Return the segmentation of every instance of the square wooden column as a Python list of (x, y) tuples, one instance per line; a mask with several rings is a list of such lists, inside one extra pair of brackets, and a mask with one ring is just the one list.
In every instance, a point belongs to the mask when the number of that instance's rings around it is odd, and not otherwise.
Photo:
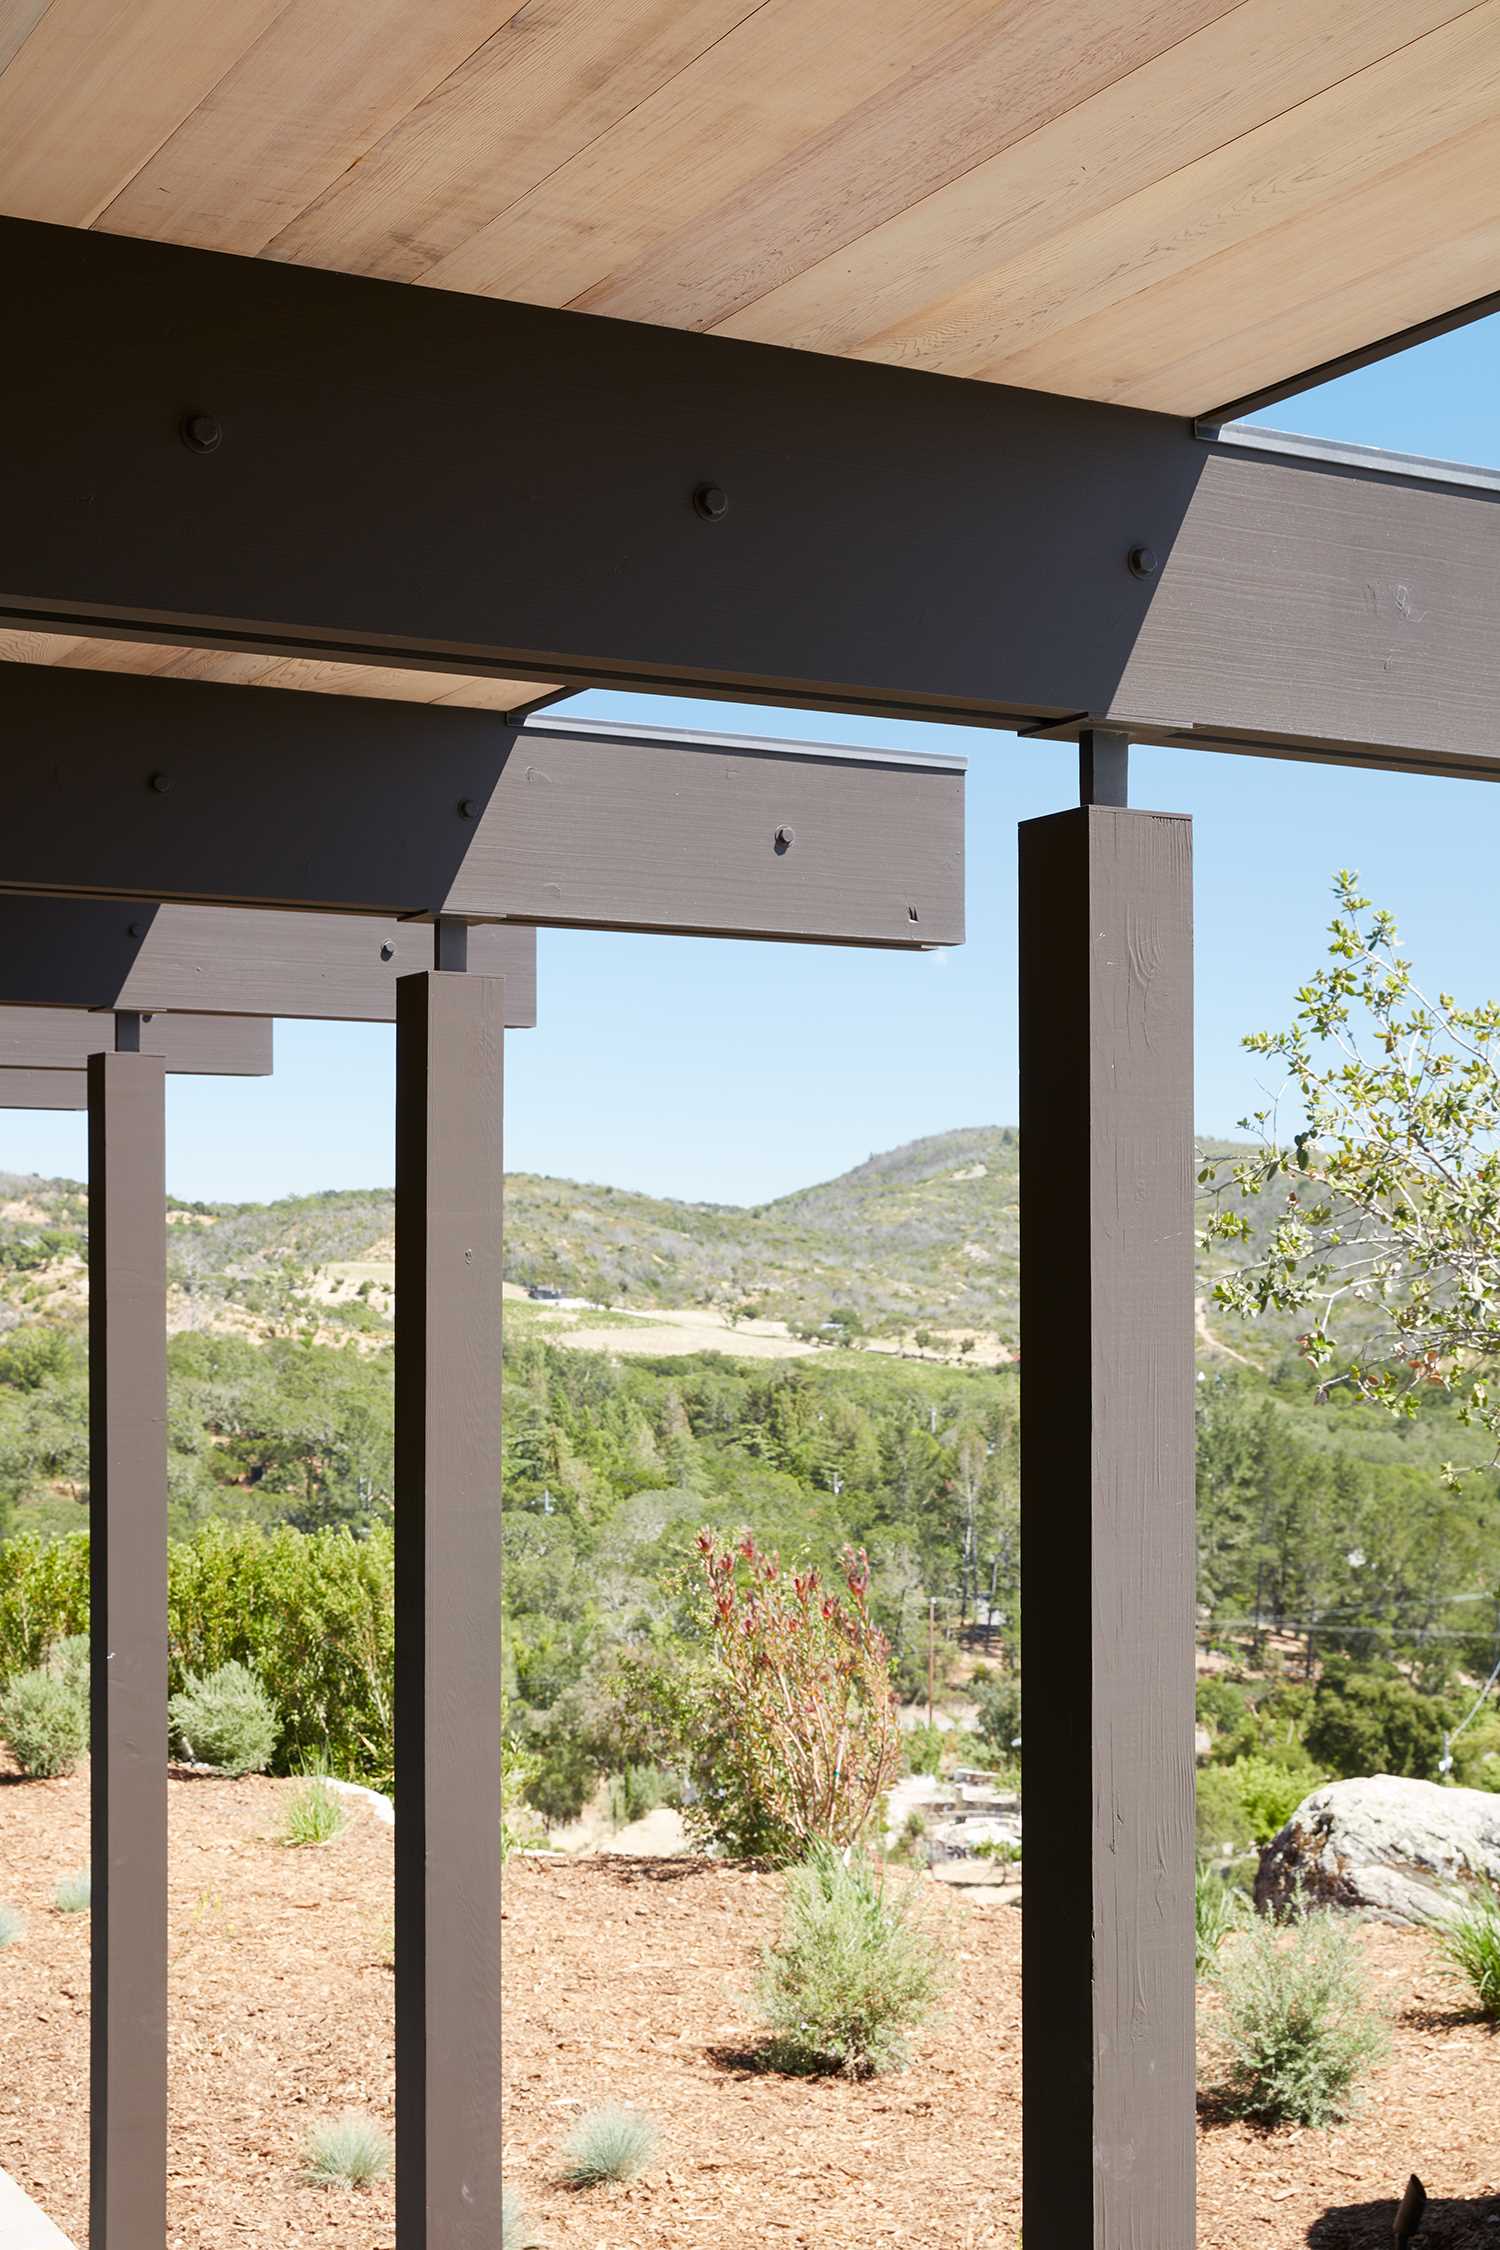
[(90, 1467), (91, 1849), (90, 2242), (94, 2250), (161, 2250), (166, 2230), (167, 1727), (166, 1297), (163, 1058), (138, 1052), (103, 1052), (88, 1057)]
[(1188, 820), (1092, 804), (1020, 827), (1023, 1725), (1026, 1880), (1024, 1910), (1024, 2230), (1027, 2243), (1081, 2250), (1189, 2250), (1194, 2241), (1194, 1511), (1191, 825)]
[(501, 1282), (503, 981), (446, 968), (403, 977), (397, 987), (396, 1234), (396, 1640), (395, 1647), (396, 2181), (398, 2250), (496, 2250), (500, 2240), (500, 1860)]

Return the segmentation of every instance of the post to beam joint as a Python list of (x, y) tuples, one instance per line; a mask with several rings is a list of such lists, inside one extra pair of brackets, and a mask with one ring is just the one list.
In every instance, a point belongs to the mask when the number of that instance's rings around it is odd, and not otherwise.
[(400, 1811), (396, 1831), (396, 2008), (397, 2238), (402, 2250), (494, 2250), (500, 2239), (500, 1598), (502, 1081), (504, 981), (437, 969), (401, 978), (397, 991), (396, 1288), (396, 1566), (395, 1753)]
[(147, 2250), (164, 2242), (166, 2225), (167, 1721), (166, 1313), (163, 1057), (132, 1050), (131, 1025), (103, 1019), (99, 1035), (116, 1039), (119, 1051), (94, 1053), (87, 1060), (89, 1165), (91, 1820), (92, 1890), (90, 2240), (95, 2250)]
[(1079, 799), (1081, 804), (1124, 809), (1128, 804), (1129, 737), (1123, 733), (1101, 729), (1084, 729), (1079, 735)]
[(1025, 2239), (1092, 2250), (1190, 2250), (1194, 2241), (1193, 1632), (1194, 1614), (1191, 833), (1188, 820), (1091, 805), (1020, 827), (1022, 1347), (1022, 1533), (1026, 1615), (1023, 1667), (1027, 1855), (1048, 1874), (1027, 1896), (1024, 1936)]

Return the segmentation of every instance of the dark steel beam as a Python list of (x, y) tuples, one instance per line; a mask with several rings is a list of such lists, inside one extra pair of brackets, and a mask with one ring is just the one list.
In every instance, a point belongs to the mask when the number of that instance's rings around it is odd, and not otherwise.
[[(273, 1028), (270, 1021), (236, 1016), (190, 1015), (145, 1017), (140, 1042), (146, 1051), (164, 1058), (167, 1072), (198, 1075), (268, 1076), (273, 1069)], [(0, 1066), (75, 1071), (85, 1069), (92, 1055), (115, 1047), (115, 1017), (78, 1008), (0, 1006)]]
[(500, 2241), (500, 1609), (502, 1060), (505, 1007), (499, 980), (436, 969), (402, 978), (398, 987), (396, 1153), (396, 1509), (395, 1759), (399, 1802), (395, 1864), (397, 2239), (418, 2250), (495, 2250)]
[(148, 2250), (165, 2242), (167, 2143), (167, 1577), (164, 1067), (161, 1057), (139, 1052), (98, 1052), (89, 1058), (89, 1347), (92, 1964), (90, 2070), (90, 2242), (96, 2250)]
[[(26, 340), (0, 367), (1, 616), (17, 625), (481, 672), (1007, 724), (1081, 719), (1128, 726), (1137, 740), (1192, 739), (1489, 772), (1500, 674), (1500, 502), (1313, 462), (1275, 463), (1197, 440), (1185, 420), (883, 366), (15, 220), (1, 224), (11, 331)], [(204, 452), (181, 441), (185, 416), (210, 416), (221, 442)]]
[(87, 1108), (87, 1079), (85, 1070), (31, 1069), (13, 1066), (0, 1066), (0, 1109), (81, 1111)]
[(1093, 806), (1022, 824), (1020, 835), (1020, 1055), (1022, 1286), (1022, 1486), (1026, 1851), (1047, 1874), (1027, 1895), (1023, 1939), (1026, 2240), (1078, 2250), (1189, 2250), (1194, 2240), (1193, 1642), (1194, 1558), (1191, 825), (1183, 819)]
[(963, 760), (815, 745), (777, 745), (548, 724), (522, 731), (477, 711), (10, 664), (0, 666), (0, 725), (11, 753), (0, 842), (0, 889), (172, 899), (912, 947), (960, 942), (963, 932)]
[[(0, 894), (0, 999), (10, 1005), (394, 1022), (397, 979), (432, 960), (431, 925), (380, 918)], [(510, 1028), (530, 1028), (536, 1021), (536, 934), (528, 928), (480, 924), (470, 934), (471, 963), (477, 971), (504, 976)]]

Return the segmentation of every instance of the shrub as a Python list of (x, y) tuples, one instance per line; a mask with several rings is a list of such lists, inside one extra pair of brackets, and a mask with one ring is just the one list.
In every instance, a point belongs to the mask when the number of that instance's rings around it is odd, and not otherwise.
[(349, 1824), (348, 1806), (343, 1797), (330, 1787), (326, 1777), (315, 1776), (294, 1792), (287, 1804), (281, 1841), (291, 1849), (327, 1845), (342, 1836)]
[(266, 1770), (274, 1750), (278, 1731), (275, 1708), (254, 1672), (244, 1664), (233, 1660), (204, 1675), (187, 1674), (183, 1688), (168, 1701), (171, 1729), (189, 1760), (235, 1777)]
[(24, 1918), (17, 1909), (0, 1903), (0, 1951), (21, 1940), (25, 1927)]
[(314, 2128), (307, 2138), (304, 2151), (304, 2181), (311, 2186), (353, 2188), (368, 2185), (390, 2173), (393, 2159), (388, 2135), (372, 2121), (352, 2114)]
[(1245, 1927), (1249, 1904), (1246, 1894), (1217, 1870), (1200, 1865), (1195, 1876), (1195, 1909), (1196, 1973), (1199, 1979), (1207, 1977), (1215, 1967), (1221, 1944), (1228, 1935)]
[(721, 1550), (711, 1530), (698, 1536), (700, 1661), (681, 1665), (628, 1659), (621, 1676), (627, 1713), (645, 1727), (657, 1750), (685, 1766), (697, 1793), (685, 1811), (690, 1831), (733, 1857), (801, 1858), (813, 1845), (847, 1846), (863, 1836), (903, 1761), (887, 1643), (868, 1612), (869, 1566), (864, 1553), (845, 1549), (843, 1591), (826, 1591), (816, 1570), (785, 1572), (776, 1556), (762, 1553), (749, 1533)]
[(1385, 2053), (1384, 2029), (1367, 2004), (1364, 1978), (1352, 1930), (1324, 1911), (1297, 1917), (1289, 1928), (1259, 1917), (1220, 1960), (1213, 1975), (1223, 2004), (1216, 2036), (1230, 2104), (1240, 2115), (1319, 2128), (1347, 2116), (1356, 2079)]
[(65, 1680), (46, 1670), (37, 1669), (18, 1673), (0, 1697), (0, 1730), (22, 1772), (30, 1778), (51, 1778), (71, 1773), (89, 1749), (89, 1714), (86, 1700)]
[(91, 1873), (86, 1869), (59, 1880), (54, 1892), (54, 1904), (58, 1911), (67, 1914), (87, 1912), (91, 1906)]
[(763, 1956), (757, 1997), (771, 2029), (770, 2058), (777, 2068), (806, 2072), (838, 2072), (862, 2078), (906, 2061), (909, 2034), (928, 2017), (943, 1988), (940, 1940), (919, 1912), (917, 1880), (895, 1885), (862, 1854), (841, 1855), (823, 1846), (789, 1871), (782, 1936)]
[(1500, 1891), (1491, 1889), (1467, 1897), (1450, 1918), (1437, 1928), (1437, 1942), (1448, 1963), (1471, 1987), (1481, 2010), (1492, 2019), (1500, 2019)]
[[(389, 1788), (393, 1768), (393, 1542), (390, 1527), (378, 1524), (360, 1539), (341, 1528), (311, 1532), (214, 1522), (169, 1545), (170, 1687), (235, 1660), (252, 1667), (275, 1702), (280, 1724), (276, 1769), (292, 1773), (314, 1760), (330, 1772)], [(57, 1658), (57, 1644), (86, 1630), (88, 1619), (89, 1538), (86, 1532), (48, 1541), (31, 1535), (0, 1540), (0, 1682)]]
[(1346, 1777), (1384, 1773), (1436, 1779), (1443, 1750), (1444, 1727), (1453, 1719), (1446, 1701), (1420, 1692), (1403, 1678), (1351, 1673), (1329, 1664), (1305, 1732), (1308, 1752), (1334, 1775)]
[(90, 1688), (90, 1647), (87, 1632), (65, 1636), (52, 1647), (46, 1660), (45, 1668), (72, 1689), (87, 1704)]
[(1258, 1754), (1239, 1759), (1227, 1769), (1237, 1788), (1252, 1841), (1265, 1844), (1280, 1830), (1305, 1797), (1325, 1779), (1325, 1775), (1311, 1763), (1285, 1764)]
[(903, 1737), (905, 1770), (912, 1774), (938, 1776), (941, 1772), (946, 1742), (945, 1732), (935, 1724), (921, 1723), (907, 1730)]
[(976, 1688), (975, 1698), (978, 1708), (977, 1731), (983, 1740), (1006, 1761), (1014, 1757), (1022, 1732), (1020, 1680), (1003, 1677), (992, 1677)]
[(568, 2185), (581, 2188), (632, 2177), (644, 2168), (654, 2153), (660, 2136), (648, 2118), (617, 2106), (610, 2106), (591, 2112), (581, 2119), (565, 2144), (563, 2176)]

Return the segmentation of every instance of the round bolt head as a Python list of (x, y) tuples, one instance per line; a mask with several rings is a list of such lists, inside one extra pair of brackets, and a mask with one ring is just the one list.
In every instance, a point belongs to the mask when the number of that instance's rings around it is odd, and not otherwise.
[(471, 798), (464, 798), (459, 801), (457, 808), (459, 816), (467, 820), (471, 820), (477, 818), (478, 808), (477, 801)]
[(147, 933), (147, 925), (139, 920), (129, 924), (128, 933), (132, 939), (143, 940)]
[(718, 484), (706, 483), (697, 487), (693, 495), (693, 506), (702, 519), (712, 522), (721, 521), (728, 514), (729, 503), (727, 493)]
[(1160, 567), (1156, 552), (1149, 546), (1141, 545), (1131, 548), (1128, 557), (1128, 566), (1132, 574), (1139, 578), (1149, 578), (1155, 575)]
[(150, 775), (149, 786), (154, 793), (165, 794), (170, 790), (171, 784), (170, 776), (163, 771), (155, 771)]
[(781, 825), (775, 830), (774, 841), (775, 848), (778, 853), (783, 853), (790, 849), (795, 842), (795, 830), (788, 825)]
[(387, 963), (394, 958), (396, 948), (393, 944), (386, 942), (380, 946), (380, 958)]
[(214, 452), (221, 445), (223, 436), (222, 426), (216, 416), (206, 413), (196, 412), (184, 416), (180, 424), (180, 433), (184, 444), (192, 451), (203, 454)]

